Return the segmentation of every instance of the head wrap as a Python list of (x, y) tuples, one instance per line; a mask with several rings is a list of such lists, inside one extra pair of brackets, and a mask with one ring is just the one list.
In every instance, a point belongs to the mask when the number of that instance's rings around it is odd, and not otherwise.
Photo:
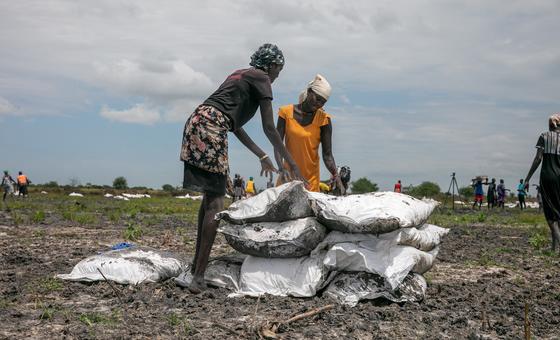
[(329, 99), (331, 92), (331, 87), (327, 80), (321, 75), (317, 74), (313, 81), (309, 82), (306, 88), (300, 93), (299, 100), (300, 104), (304, 102), (307, 97), (307, 92), (309, 88), (316, 94), (327, 100)]
[(271, 64), (284, 65), (284, 57), (282, 52), (275, 44), (266, 43), (261, 46), (251, 57), (250, 65), (256, 68), (268, 71)]
[(555, 113), (549, 117), (549, 127), (552, 129), (556, 129), (560, 127), (560, 113)]

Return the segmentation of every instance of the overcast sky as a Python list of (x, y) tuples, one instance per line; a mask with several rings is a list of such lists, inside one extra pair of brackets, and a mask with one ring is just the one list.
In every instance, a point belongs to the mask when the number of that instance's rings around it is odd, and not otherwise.
[[(84, 183), (110, 184), (116, 176), (125, 176), (131, 186), (161, 187), (165, 183), (179, 185), (182, 180), (182, 165), (178, 158), (183, 124), (189, 115), (233, 70), (247, 67), (250, 55), (264, 42), (273, 42), (283, 50), (287, 64), (274, 85), (274, 108), (295, 102), (300, 91), (317, 72), (325, 76), (334, 88), (325, 110), (333, 115), (334, 153), (337, 164), (351, 166), (353, 178), (366, 177), (387, 190), (400, 178), (405, 186), (427, 180), (439, 183), (443, 191), (447, 191), (451, 172), (456, 172), (460, 187), (466, 185), (475, 174), (505, 179), (510, 189), (526, 174), (534, 156), (536, 139), (547, 127), (547, 116), (560, 110), (560, 1), (291, 1), (246, 0), (242, 1), (61, 1), (1, 1), (0, 7), (0, 167), (15, 172), (23, 169), (36, 184), (53, 180), (65, 185), (73, 177)], [(232, 173), (258, 177), (259, 161), (230, 134), (230, 164)], [(272, 148), (262, 132), (259, 114), (245, 128), (261, 147), (271, 154)], [(256, 183), (262, 187), (266, 180), (259, 178)]]

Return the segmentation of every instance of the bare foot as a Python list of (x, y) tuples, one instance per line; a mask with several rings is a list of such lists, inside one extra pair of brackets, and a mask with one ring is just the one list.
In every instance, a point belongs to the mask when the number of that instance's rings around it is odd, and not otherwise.
[(204, 280), (204, 279), (197, 278), (193, 278), (192, 282), (191, 283), (187, 288), (191, 294), (199, 294), (203, 292), (203, 291), (207, 289), (207, 286)]

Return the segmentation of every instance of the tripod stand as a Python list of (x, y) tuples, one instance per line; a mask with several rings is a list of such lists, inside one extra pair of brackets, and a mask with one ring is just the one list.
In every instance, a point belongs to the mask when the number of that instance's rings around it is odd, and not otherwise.
[[(449, 187), (449, 188), (446, 194), (449, 195), (451, 192), (452, 196), (452, 208), (454, 211), (455, 207), (455, 193), (457, 192), (458, 195), (459, 191), (459, 190), (455, 175), (455, 172), (453, 172), (451, 176), (452, 177), (451, 180)], [(446, 200), (447, 202), (447, 197)], [(444, 204), (445, 205), (446, 201)]]

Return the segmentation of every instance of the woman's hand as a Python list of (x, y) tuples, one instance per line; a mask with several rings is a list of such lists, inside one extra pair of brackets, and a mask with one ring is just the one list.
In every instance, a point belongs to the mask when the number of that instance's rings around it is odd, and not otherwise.
[(346, 190), (338, 173), (334, 175), (333, 175), (331, 181), (335, 183), (337, 188), (339, 188), (340, 194), (342, 196), (344, 196), (346, 194)]
[(293, 164), (289, 164), (290, 168), (289, 174), (290, 176), (290, 180), (298, 180), (303, 182), (306, 188), (308, 188), (309, 184), (309, 183), (302, 175), (298, 167), (294, 162)]
[(269, 157), (265, 157), (264, 159), (261, 159), (261, 170), (260, 175), (263, 176), (263, 174), (268, 177), (269, 177), (273, 174), (271, 173), (276, 173), (278, 172), (276, 168), (274, 166), (272, 162)]

